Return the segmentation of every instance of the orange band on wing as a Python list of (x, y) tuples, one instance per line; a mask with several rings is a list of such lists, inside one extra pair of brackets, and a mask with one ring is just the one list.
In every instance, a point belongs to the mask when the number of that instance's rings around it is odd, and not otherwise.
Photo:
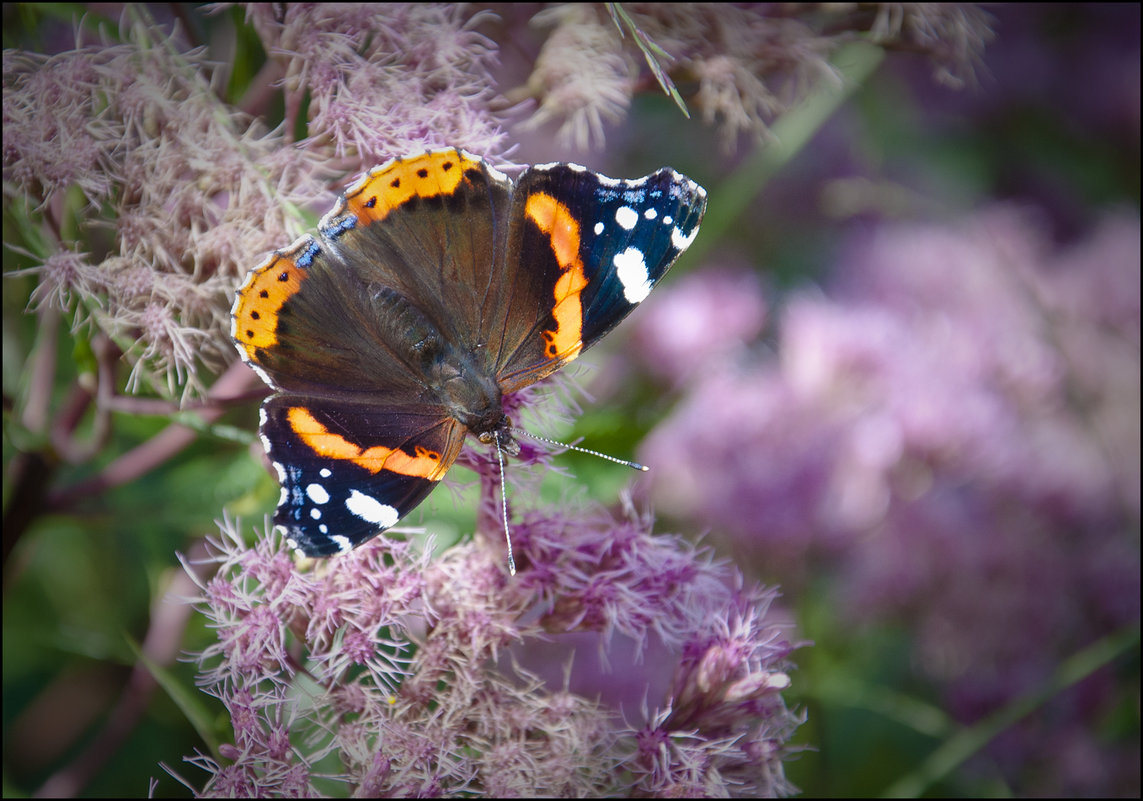
[(330, 458), (350, 461), (375, 474), (385, 470), (403, 475), (419, 477), (434, 481), (438, 481), (447, 469), (441, 462), (441, 454), (415, 445), (415, 454), (411, 456), (398, 448), (392, 449), (381, 446), (375, 446), (365, 449), (330, 431), (307, 410), (301, 407), (290, 407), (287, 413), (287, 419), (292, 430), (316, 453)]
[(415, 197), (426, 198), (453, 194), (470, 169), (481, 170), (481, 163), (456, 150), (450, 150), (420, 155), (409, 159), (397, 160), (382, 169), (370, 172), (346, 191), (342, 209), (335, 210), (335, 214), (350, 213), (361, 220), (378, 221), (384, 219), (394, 209), (406, 203)]
[(552, 313), (555, 323), (555, 330), (544, 330), (542, 334), (547, 343), (546, 354), (551, 358), (567, 362), (577, 357), (582, 348), (583, 309), (580, 294), (587, 284), (584, 266), (580, 257), (581, 231), (579, 224), (567, 207), (548, 194), (538, 193), (528, 197), (524, 213), (547, 236), (558, 264), (562, 271), (554, 287), (554, 305)]

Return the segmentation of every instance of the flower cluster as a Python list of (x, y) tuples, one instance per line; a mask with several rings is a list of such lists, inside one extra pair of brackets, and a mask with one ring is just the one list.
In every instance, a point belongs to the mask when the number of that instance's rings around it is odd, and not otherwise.
[(725, 146), (732, 147), (740, 135), (766, 136), (768, 122), (805, 96), (818, 82), (838, 80), (829, 59), (838, 49), (864, 33), (883, 46), (928, 54), (934, 61), (937, 80), (954, 86), (970, 81), (991, 36), (988, 16), (972, 6), (884, 5), (879, 7), (761, 4), (624, 4), (625, 12), (643, 52), (640, 57), (619, 19), (590, 4), (565, 4), (540, 13), (533, 22), (553, 29), (536, 61), (525, 91), (540, 104), (529, 124), (538, 125), (554, 119), (562, 121), (557, 135), (562, 143), (585, 150), (603, 140), (603, 122), (622, 119), (636, 89), (649, 88), (654, 84), (639, 77), (639, 61), (683, 85), (707, 123), (720, 126)]
[[(90, 324), (110, 337), (136, 365), (128, 387), (149, 386), (169, 396), (200, 392), (199, 367), (216, 369), (232, 360), (232, 349), (225, 335), (228, 303), (237, 276), (261, 253), (287, 236), (272, 187), (278, 182), (313, 191), (302, 170), (289, 167), (252, 125), (217, 114), (217, 103), (206, 82), (209, 71), (202, 51), (174, 52), (158, 44), (146, 45), (147, 30), (140, 22), (127, 44), (91, 44), (52, 57), (6, 51), (4, 59), (4, 174), (29, 208), (44, 217), (35, 252), (22, 251), (33, 261), (38, 283), (31, 297), (33, 309), (72, 312), (74, 327)], [(79, 245), (64, 238), (67, 231), (89, 235), (100, 226), (113, 229), (115, 246)], [(82, 206), (67, 194), (74, 186), (82, 196)]]
[[(922, 675), (942, 688), (954, 719), (975, 722), (1045, 680), (1062, 659), (1099, 638), (1139, 622), (1140, 227), (1137, 218), (1110, 217), (1088, 242), (1057, 254), (1027, 215), (1000, 206), (958, 225), (886, 225), (853, 241), (837, 268), (838, 284), (828, 298), (807, 293), (791, 299), (778, 326), (779, 356), (765, 361), (740, 347), (736, 356), (712, 360), (691, 395), (647, 441), (639, 457), (655, 467), (653, 497), (660, 512), (710, 523), (730, 541), (744, 564), (764, 564), (795, 584), (798, 565), (834, 566), (837, 604), (851, 622), (902, 621), (915, 632), (914, 657)], [(1092, 751), (1091, 726), (1114, 705), (1116, 682), (1106, 671), (1081, 687), (1084, 701), (1060, 699), (1052, 714), (1010, 734), (996, 750), (1017, 786), (1033, 780), (1017, 766), (1050, 764), (1047, 742)], [(1039, 775), (1034, 786), (1097, 794), (1127, 786), (1124, 756), (1106, 747), (1098, 780), (1086, 773)], [(645, 315), (639, 325), (653, 327), (667, 303)]]
[[(284, 92), (288, 127), (294, 124), (305, 107), (307, 139), (300, 144), (345, 161), (349, 172), (433, 145), (455, 145), (485, 156), (496, 156), (503, 149), (505, 136), (499, 116), (492, 110), (496, 96), (490, 71), (496, 62), (498, 46), (475, 29), (490, 15), (485, 11), (469, 15), (456, 4), (417, 3), (384, 5), (301, 4), (278, 7), (267, 4), (247, 4), (246, 16), (262, 40), (277, 79), (273, 85)], [(269, 94), (261, 102), (270, 103)]]
[[(244, 100), (245, 114), (223, 104), (213, 86), (224, 79), (203, 49), (187, 46), (184, 35), (157, 27), (142, 6), (125, 10), (120, 43), (97, 41), (51, 56), (13, 51), (4, 52), (4, 174), (41, 230), (14, 247), (34, 265), (10, 275), (36, 275), (30, 308), (70, 313), (74, 329), (88, 324), (109, 337), (134, 364), (127, 390), (149, 389), (183, 399), (204, 392), (204, 371), (215, 372), (236, 358), (229, 337), (229, 311), (235, 285), (269, 251), (283, 246), (310, 224), (297, 210), (331, 205), (330, 179), (430, 145), (454, 144), (495, 155), (505, 134), (490, 108), (492, 43), (468, 29), (476, 20), (463, 18), (456, 7), (433, 5), (360, 9), (348, 20), (343, 7), (287, 7), (285, 20), (275, 20), (270, 6), (252, 6), (248, 12), (270, 55), (262, 85), (282, 87), (287, 109), (297, 115), (308, 97), (307, 137), (295, 149), (284, 148), (282, 132), (294, 131), (295, 116), (278, 132), (268, 132), (260, 121), (275, 96), (252, 91)], [(113, 244), (94, 236), (101, 227), (113, 230)], [(74, 186), (82, 202), (67, 194)]]
[[(201, 686), (224, 702), (235, 738), (218, 750), (223, 761), (201, 754), (187, 760), (210, 773), (203, 795), (297, 795), (327, 792), (344, 782), (354, 794), (374, 796), (472, 793), (504, 797), (525, 795), (700, 794), (772, 795), (790, 792), (781, 769), (789, 738), (800, 722), (781, 699), (792, 645), (768, 611), (774, 592), (742, 588), (738, 572), (668, 535), (650, 536), (645, 518), (615, 519), (601, 511), (542, 511), (526, 515), (514, 528), (521, 568), (514, 579), (504, 569), (501, 550), (478, 541), (434, 556), (412, 544), (383, 536), (307, 572), (297, 570), (281, 539), (272, 533), (247, 550), (236, 527), (227, 522), (214, 546), (213, 576), (200, 581), (200, 606), (217, 632), (217, 642), (199, 655)], [(568, 678), (548, 680), (522, 666), (577, 631), (599, 633), (601, 645), (624, 638), (659, 650), (663, 657), (635, 668), (620, 710), (567, 689)], [(623, 715), (648, 703), (653, 678), (674, 663), (674, 678), (659, 704), (639, 722), (624, 722)]]

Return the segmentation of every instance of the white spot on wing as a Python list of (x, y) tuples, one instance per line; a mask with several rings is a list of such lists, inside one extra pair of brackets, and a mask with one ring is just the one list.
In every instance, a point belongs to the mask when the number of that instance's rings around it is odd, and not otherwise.
[(306, 488), (306, 496), (312, 501), (317, 504), (326, 504), (330, 499), (330, 495), (322, 485), (315, 483), (311, 483)]
[(624, 288), (624, 298), (633, 305), (639, 303), (646, 298), (652, 288), (643, 254), (638, 248), (628, 247), (624, 252), (615, 255), (613, 262), (616, 269), (616, 274)]
[(616, 210), (615, 217), (616, 222), (624, 229), (629, 231), (633, 229), (638, 220), (638, 215), (636, 211), (628, 206), (622, 206)]
[(603, 233), (605, 227), (602, 222), (597, 222), (594, 227), (594, 232), (597, 236)]
[(353, 514), (363, 520), (383, 528), (388, 528), (396, 524), (399, 518), (397, 510), (393, 507), (382, 503), (373, 497), (366, 495), (355, 489), (351, 491), (350, 495), (345, 504), (347, 509)]
[(671, 237), (672, 245), (681, 252), (687, 249), (697, 234), (698, 228), (696, 225), (687, 235), (677, 227), (673, 229)]
[(347, 553), (352, 550), (353, 546), (350, 540), (346, 537), (342, 535), (335, 535), (330, 538), (337, 544), (340, 553)]

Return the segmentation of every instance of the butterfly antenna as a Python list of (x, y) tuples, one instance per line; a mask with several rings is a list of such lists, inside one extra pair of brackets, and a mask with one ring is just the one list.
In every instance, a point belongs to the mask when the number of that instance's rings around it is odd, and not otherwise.
[(502, 508), (502, 517), (507, 546), (507, 555), (510, 574), (514, 576), (516, 572), (516, 568), (514, 560), (509, 526), (505, 478), (504, 473), (504, 460), (500, 442), (499, 431), (494, 431), (494, 438), (498, 460), (501, 484)]
[(646, 466), (633, 461), (621, 459), (607, 454), (546, 438), (512, 426), (510, 430), (514, 434), (523, 436), (559, 447), (591, 455), (644, 472), (650, 469)]

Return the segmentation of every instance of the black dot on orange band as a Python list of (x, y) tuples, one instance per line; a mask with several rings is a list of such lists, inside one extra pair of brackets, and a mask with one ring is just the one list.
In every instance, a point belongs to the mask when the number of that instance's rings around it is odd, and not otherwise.
[(394, 189), (399, 188), (400, 184), (400, 177), (394, 178), (391, 182), (390, 186)]
[(289, 278), (289, 274), (288, 271), (282, 271), (278, 276), (278, 282), (288, 282)]
[(445, 172), (449, 171), (454, 166), (453, 162), (444, 162), (442, 165), (442, 170)]
[(267, 299), (269, 296), (268, 290), (262, 289), (259, 294), (260, 298)]
[(428, 170), (424, 168), (422, 168), (417, 171), (417, 176), (423, 179), (428, 177)]
[(251, 314), (252, 319), (256, 320), (260, 319), (260, 313), (257, 311), (252, 311)]

